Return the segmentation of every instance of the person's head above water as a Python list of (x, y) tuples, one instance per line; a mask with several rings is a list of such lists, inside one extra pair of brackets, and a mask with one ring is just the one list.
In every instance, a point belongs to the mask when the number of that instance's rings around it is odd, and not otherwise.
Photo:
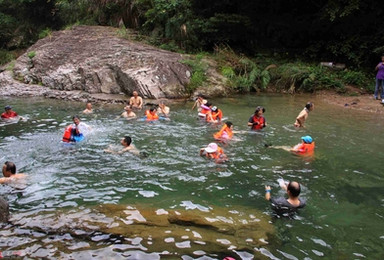
[(16, 174), (16, 166), (13, 162), (7, 161), (6, 161), (3, 166), (2, 168), (2, 172), (5, 178), (6, 177), (10, 177), (12, 173), (13, 174)]
[(76, 115), (72, 117), (73, 122), (77, 125), (80, 123), (80, 119), (79, 116)]
[(258, 115), (262, 115), (260, 114), (265, 113), (265, 108), (261, 106), (257, 106), (255, 111), (254, 114)]
[(86, 105), (86, 109), (91, 110), (92, 110), (92, 105), (89, 101)]
[(310, 111), (312, 111), (314, 108), (314, 104), (311, 102), (307, 102), (307, 105), (306, 103), (305, 108), (309, 110)]
[(298, 182), (293, 181), (289, 182), (289, 183), (287, 187), (287, 191), (288, 195), (292, 196), (293, 197), (298, 197), (300, 195), (301, 189), (300, 184)]
[(124, 146), (130, 146), (132, 142), (132, 140), (130, 136), (126, 136), (121, 140), (121, 144)]
[(301, 137), (301, 140), (305, 143), (309, 144), (313, 142), (313, 140), (311, 136), (308, 135), (306, 136)]
[(6, 105), (5, 107), (5, 111), (11, 110), (12, 108), (10, 105)]
[(229, 121), (228, 121), (225, 123), (229, 129), (230, 128), (233, 126), (233, 123)]
[(218, 149), (218, 145), (215, 143), (211, 143), (206, 147), (203, 149), (208, 153), (213, 153), (217, 151)]

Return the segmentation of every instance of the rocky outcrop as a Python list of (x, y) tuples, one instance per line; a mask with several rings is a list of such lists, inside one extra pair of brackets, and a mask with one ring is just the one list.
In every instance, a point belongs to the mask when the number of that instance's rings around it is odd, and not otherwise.
[[(4, 87), (10, 86), (14, 89), (31, 89), (30, 85), (43, 95), (58, 94), (54, 91), (79, 91), (91, 94), (120, 94), (131, 95), (134, 90), (138, 91), (140, 95), (146, 98), (178, 98), (187, 96), (186, 88), (191, 74), (189, 67), (180, 62), (185, 58), (180, 54), (167, 51), (118, 37), (118, 29), (109, 27), (87, 26), (77, 26), (70, 30), (53, 32), (52, 35), (40, 40), (28, 49), (25, 54), (16, 59), (12, 72), (14, 77), (9, 77), (9, 70), (0, 74), (0, 89), (5, 94)], [(12, 82), (12, 78), (18, 80)]]
[(5, 222), (7, 222), (9, 218), (9, 207), (8, 202), (1, 197), (0, 198), (0, 223)]

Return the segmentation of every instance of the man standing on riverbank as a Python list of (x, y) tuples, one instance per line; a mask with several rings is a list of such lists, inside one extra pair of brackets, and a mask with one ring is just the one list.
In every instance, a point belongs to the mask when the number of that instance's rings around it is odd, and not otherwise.
[(143, 101), (141, 97), (137, 95), (139, 94), (138, 93), (137, 91), (133, 91), (133, 95), (130, 99), (129, 105), (133, 108), (131, 109), (136, 109), (141, 110), (143, 105)]
[(307, 118), (308, 118), (309, 112), (313, 110), (314, 108), (314, 104), (312, 102), (308, 102), (305, 106), (303, 110), (298, 115), (294, 124), (295, 127), (305, 127), (304, 124)]

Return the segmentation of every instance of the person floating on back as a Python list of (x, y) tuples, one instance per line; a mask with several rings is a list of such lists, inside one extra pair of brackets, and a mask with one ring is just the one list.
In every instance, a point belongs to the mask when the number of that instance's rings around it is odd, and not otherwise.
[(265, 112), (265, 108), (260, 106), (258, 106), (255, 111), (253, 115), (249, 118), (248, 125), (249, 126), (251, 126), (251, 130), (260, 130), (267, 126), (266, 120), (265, 119), (263, 115)]
[(305, 136), (301, 137), (302, 142), (298, 144), (293, 147), (287, 146), (273, 146), (270, 144), (265, 144), (266, 148), (267, 147), (278, 149), (282, 149), (287, 151), (292, 152), (296, 154), (305, 155), (312, 155), (314, 152), (315, 146), (315, 142), (314, 142), (312, 137), (308, 135), (309, 136)]
[(16, 173), (16, 166), (13, 162), (7, 161), (3, 164), (2, 171), (4, 177), (0, 178), (0, 183), (7, 183), (13, 180), (24, 178), (26, 175), (22, 173)]
[(80, 142), (84, 140), (85, 136), (91, 128), (86, 124), (82, 122), (80, 122), (80, 120), (78, 116), (73, 116), (73, 120), (74, 124), (67, 126), (64, 132), (63, 136), (62, 141), (66, 143), (73, 143)]
[(222, 141), (226, 142), (227, 141), (232, 139), (233, 135), (233, 126), (232, 122), (228, 121), (223, 125), (223, 126), (220, 131), (215, 133), (213, 136), (215, 140)]
[(287, 184), (283, 183), (280, 184), (281, 188), (287, 191), (288, 199), (283, 197), (271, 198), (271, 186), (265, 186), (265, 200), (270, 201), (274, 212), (280, 216), (285, 216), (290, 217), (296, 213), (298, 209), (305, 207), (306, 203), (304, 199), (299, 198), (300, 193), (301, 189), (299, 182), (292, 181)]
[(304, 124), (308, 117), (310, 110), (311, 112), (314, 108), (314, 104), (312, 102), (308, 102), (305, 106), (303, 110), (298, 115), (294, 124), (295, 127), (305, 127)]
[(203, 148), (200, 149), (200, 156), (204, 156), (210, 159), (214, 159), (216, 163), (219, 163), (224, 162), (228, 160), (227, 156), (225, 155), (223, 149), (219, 147), (216, 143), (210, 143), (207, 147)]

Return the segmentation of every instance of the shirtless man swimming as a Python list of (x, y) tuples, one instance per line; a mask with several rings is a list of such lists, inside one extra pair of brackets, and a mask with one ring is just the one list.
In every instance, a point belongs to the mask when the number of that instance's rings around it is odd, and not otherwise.
[(86, 109), (85, 110), (84, 109), (82, 113), (85, 114), (89, 114), (93, 113), (92, 104), (91, 103), (87, 103), (86, 105)]
[(309, 112), (313, 110), (314, 108), (314, 104), (312, 102), (308, 102), (305, 106), (303, 110), (298, 115), (294, 124), (295, 127), (305, 127), (304, 124), (307, 118), (308, 118)]
[(133, 91), (133, 95), (130, 99), (129, 105), (134, 109), (136, 109), (141, 110), (143, 105), (143, 101), (141, 97), (139, 95), (138, 97), (138, 93), (137, 91)]
[(113, 150), (111, 146), (107, 149), (104, 150), (105, 152), (115, 154), (122, 154), (126, 152), (129, 152), (135, 155), (140, 155), (140, 151), (132, 144), (132, 140), (131, 137), (127, 136), (125, 136), (121, 141), (121, 143), (123, 147), (121, 150)]
[(4, 177), (0, 178), (0, 183), (7, 183), (13, 180), (23, 178), (26, 176), (25, 174), (21, 173), (16, 174), (16, 167), (14, 163), (12, 162), (6, 161), (3, 166), (2, 168), (2, 172)]

